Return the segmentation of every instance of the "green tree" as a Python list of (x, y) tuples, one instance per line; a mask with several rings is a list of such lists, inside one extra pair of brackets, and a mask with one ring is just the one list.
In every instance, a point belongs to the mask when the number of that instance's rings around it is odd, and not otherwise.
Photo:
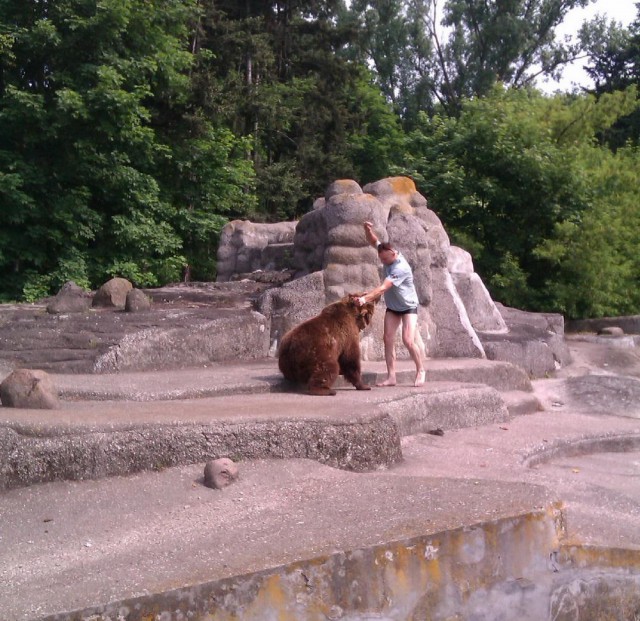
[(555, 38), (555, 29), (571, 9), (586, 6), (591, 0), (510, 0), (503, 2), (486, 2), (482, 0), (449, 0), (445, 5), (443, 25), (451, 29), (447, 42), (439, 47), (442, 51), (438, 58), (437, 67), (440, 79), (436, 96), (450, 114), (455, 114), (460, 108), (461, 98), (488, 94), (496, 83), (517, 87), (532, 86), (539, 75), (553, 75), (569, 61), (574, 59), (581, 51), (580, 43), (567, 44)]
[(416, 117), (418, 111), (423, 110), (433, 113), (435, 83), (434, 79), (435, 39), (430, 36), (435, 10), (427, 0), (354, 0), (350, 5), (349, 10), (339, 17), (346, 23), (355, 24), (358, 35), (348, 49), (348, 56), (372, 67), (376, 84), (406, 124)]
[[(252, 145), (248, 154), (256, 169), (256, 188), (261, 200), (253, 219), (286, 219), (296, 217), (311, 207), (314, 198), (323, 193), (329, 183), (338, 178), (361, 176), (365, 159), (362, 149), (368, 132), (380, 132), (394, 125), (390, 111), (383, 111), (382, 104), (371, 88), (371, 75), (348, 52), (356, 34), (353, 21), (338, 19), (346, 13), (342, 1), (315, 1), (303, 2), (241, 3), (225, 1), (208, 6), (198, 43), (210, 56), (210, 61), (202, 67), (199, 81), (209, 114), (219, 116), (239, 135), (252, 138)], [(379, 152), (389, 154), (389, 148), (381, 145)], [(387, 160), (383, 158), (377, 166), (379, 171)]]
[[(152, 285), (179, 277), (190, 251), (182, 243), (213, 209), (222, 214), (237, 197), (225, 168), (234, 166), (229, 134), (216, 135), (210, 121), (192, 122), (187, 115), (198, 116), (191, 97), (189, 74), (194, 57), (187, 45), (197, 15), (195, 0), (55, 0), (44, 3), (31, 0), (3, 0), (0, 4), (0, 22), (3, 26), (0, 42), (0, 197), (5, 207), (0, 213), (0, 278), (3, 296), (17, 297), (27, 290), (31, 297), (48, 293), (70, 278), (90, 287), (115, 274), (132, 279), (138, 285)], [(223, 169), (227, 181), (220, 195), (213, 191)], [(210, 174), (215, 175), (197, 193), (193, 187)], [(194, 138), (197, 149), (190, 150), (187, 145)], [(204, 145), (219, 140), (222, 146)]]
[(640, 214), (638, 190), (640, 186), (640, 151), (633, 147), (619, 148), (615, 154), (603, 148), (585, 148), (578, 154), (580, 170), (591, 182), (593, 196), (579, 222), (566, 221), (557, 223), (553, 236), (536, 249), (536, 255), (552, 265), (555, 276), (547, 281), (549, 299), (556, 309), (571, 317), (578, 318), (637, 314), (640, 310)]
[(348, 140), (348, 157), (353, 166), (354, 176), (362, 185), (389, 176), (391, 169), (401, 164), (404, 138), (399, 118), (367, 73), (363, 70), (361, 77), (350, 94), (348, 104), (352, 120)]
[[(444, 116), (423, 117), (421, 125), (409, 137), (406, 149), (406, 168), (427, 196), (431, 205), (443, 220), (454, 242), (472, 252), (477, 270), (484, 278), (495, 298), (509, 305), (535, 310), (558, 310), (565, 307), (565, 299), (560, 300), (552, 283), (561, 283), (565, 275), (550, 254), (540, 251), (564, 226), (580, 230), (584, 216), (606, 192), (598, 183), (604, 183), (604, 175), (589, 174), (599, 157), (607, 158), (608, 151), (593, 144), (592, 136), (637, 106), (634, 91), (614, 93), (598, 100), (592, 96), (557, 96), (549, 99), (534, 91), (497, 88), (489, 97), (466, 101), (458, 119)], [(590, 167), (583, 166), (585, 152), (591, 154)], [(599, 239), (603, 247), (608, 240)]]
[[(436, 0), (354, 0), (352, 10), (361, 26), (363, 33), (360, 45), (368, 61), (374, 66), (383, 91), (390, 101), (397, 105), (407, 127), (411, 127), (419, 111), (426, 111), (431, 116), (439, 106), (449, 116), (459, 114), (463, 99), (487, 95), (497, 82), (515, 88), (532, 86), (537, 77), (544, 75), (556, 77), (567, 63), (584, 53), (583, 41), (569, 42), (556, 39), (556, 29), (571, 9), (586, 6), (591, 0), (509, 0), (497, 2), (482, 0), (451, 0), (441, 3)], [(593, 41), (601, 42), (603, 33), (595, 29), (591, 36)]]
[[(625, 89), (632, 85), (640, 88), (640, 14), (627, 30), (614, 21), (608, 22), (603, 18), (597, 19), (590, 28), (584, 28), (581, 34), (587, 51), (589, 61), (585, 68), (587, 73), (593, 80), (595, 86), (591, 90), (596, 96)], [(635, 111), (620, 119), (602, 134), (602, 139), (615, 149), (630, 141), (637, 145), (640, 144), (640, 111)]]

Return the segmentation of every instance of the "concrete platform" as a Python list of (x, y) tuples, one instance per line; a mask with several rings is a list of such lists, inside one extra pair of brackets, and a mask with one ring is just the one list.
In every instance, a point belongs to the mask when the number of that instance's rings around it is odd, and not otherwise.
[[(273, 359), (241, 363), (216, 364), (208, 368), (183, 371), (98, 375), (51, 375), (63, 398), (60, 411), (0, 409), (0, 455), (4, 455), (0, 476), (0, 489), (59, 480), (99, 478), (194, 463), (228, 455), (237, 460), (261, 458), (309, 458), (342, 469), (365, 471), (388, 466), (401, 460), (400, 437), (413, 433), (465, 427), (510, 419), (509, 404), (519, 395), (518, 406), (540, 407), (532, 398), (531, 383), (521, 369), (508, 363), (474, 360), (428, 361), (428, 384), (417, 389), (412, 386), (414, 373), (407, 362), (400, 364), (398, 386), (359, 391), (341, 381), (335, 397), (310, 397), (299, 387), (284, 382)], [(383, 378), (384, 363), (367, 363), (365, 377), (372, 385)], [(497, 388), (504, 387), (509, 394), (505, 400)]]
[[(23, 484), (0, 494), (0, 618), (4, 621), (109, 621), (267, 619), (370, 619), (601, 620), (602, 605), (613, 605), (620, 619), (631, 619), (640, 607), (640, 408), (628, 403), (638, 380), (635, 375), (616, 375), (627, 387), (619, 404), (610, 389), (611, 368), (594, 344), (574, 343), (577, 362), (553, 378), (517, 386), (518, 379), (497, 380), (506, 369), (481, 362), (475, 376), (470, 362), (430, 361), (427, 387), (411, 388), (411, 369), (404, 368), (400, 386), (361, 392), (345, 387), (332, 399), (283, 392), (271, 361), (175, 374), (134, 374), (123, 376), (55, 376), (67, 401), (60, 412), (0, 409), (5, 455), (2, 474), (26, 472)], [(239, 457), (240, 479), (225, 490), (211, 490), (202, 484), (203, 460), (196, 438), (213, 438), (212, 429), (226, 428), (229, 438), (242, 438), (241, 427), (259, 429), (262, 423), (274, 426), (255, 446), (282, 453)], [(84, 468), (103, 478), (32, 484), (37, 460), (76, 477)], [(122, 474), (105, 477), (96, 464), (116, 463), (126, 446), (130, 456), (163, 456), (169, 462), (150, 466), (121, 458)], [(332, 448), (335, 461), (282, 454), (284, 446)], [(356, 472), (353, 456), (377, 453), (372, 444), (394, 458)], [(19, 453), (6, 442), (14, 433), (32, 451)], [(300, 444), (282, 442), (295, 421)], [(173, 453), (186, 460), (168, 468)], [(599, 385), (609, 398), (592, 398)], [(367, 368), (370, 378), (379, 377), (380, 368)]]
[[(372, 548), (392, 542), (430, 535), (478, 523), (527, 514), (534, 507), (546, 507), (552, 498), (546, 490), (530, 485), (473, 481), (347, 473), (306, 460), (258, 461), (241, 464), (241, 480), (220, 492), (203, 487), (201, 466), (178, 467), (159, 473), (72, 483), (57, 483), (8, 491), (2, 501), (2, 551), (0, 569), (3, 585), (0, 606), (5, 621), (39, 618), (46, 615), (142, 597), (145, 611), (155, 611), (156, 598), (167, 591), (183, 589), (183, 599), (195, 597), (191, 587), (233, 579), (239, 584), (239, 577), (283, 567), (310, 559), (325, 561), (337, 552)], [(134, 602), (116, 605), (115, 609), (134, 609)], [(237, 618), (250, 617), (248, 610)], [(250, 597), (243, 601), (251, 608)]]

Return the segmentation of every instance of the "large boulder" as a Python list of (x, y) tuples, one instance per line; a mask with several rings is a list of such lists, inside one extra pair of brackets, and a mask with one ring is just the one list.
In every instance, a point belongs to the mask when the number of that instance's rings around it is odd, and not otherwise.
[(92, 303), (93, 307), (113, 308), (124, 309), (126, 304), (127, 295), (133, 288), (132, 283), (126, 279), (117, 277), (111, 279), (102, 285), (95, 293)]
[(270, 351), (273, 356), (277, 351), (280, 340), (284, 334), (303, 321), (319, 314), (324, 306), (324, 280), (322, 271), (318, 271), (287, 283), (280, 287), (267, 290), (259, 299), (257, 305), (258, 311), (263, 315), (270, 318)]
[(366, 193), (370, 194), (378, 199), (381, 205), (385, 215), (387, 221), (392, 211), (410, 214), (414, 213), (415, 209), (422, 206), (426, 207), (427, 203), (426, 199), (418, 193), (414, 181), (407, 177), (400, 176), (387, 178), (365, 185), (363, 189)]
[(564, 337), (564, 319), (562, 315), (553, 313), (533, 313), (496, 304), (507, 326), (507, 332), (478, 332), (488, 359), (506, 361), (518, 365), (526, 371), (531, 378), (540, 378), (550, 375), (558, 369), (567, 366), (571, 361), (571, 355)]
[(432, 293), (431, 254), (427, 226), (417, 215), (392, 211), (387, 224), (387, 230), (390, 242), (400, 250), (412, 267), (414, 281), (420, 304), (428, 307), (432, 301)]
[(452, 277), (448, 270), (444, 268), (432, 268), (433, 303), (430, 307), (430, 316), (436, 327), (436, 344), (430, 351), (434, 357), (461, 357), (482, 358), (486, 357), (484, 350), (478, 336), (470, 322), (466, 309), (456, 290)]
[(133, 288), (127, 294), (125, 302), (125, 311), (130, 312), (144, 312), (149, 310), (151, 306), (151, 300), (142, 290)]
[(348, 193), (336, 194), (334, 185), (334, 193), (328, 194), (329, 198), (324, 200), (323, 207), (316, 209), (302, 217), (298, 225), (294, 239), (294, 262), (297, 278), (322, 270), (324, 274), (325, 296), (324, 305), (337, 301), (349, 293), (365, 290), (376, 285), (379, 280), (379, 270), (375, 263), (376, 253), (364, 240), (362, 224), (367, 219), (379, 224), (379, 228), (384, 230), (384, 221), (378, 216), (379, 204), (371, 195), (355, 192), (352, 186), (348, 186)]

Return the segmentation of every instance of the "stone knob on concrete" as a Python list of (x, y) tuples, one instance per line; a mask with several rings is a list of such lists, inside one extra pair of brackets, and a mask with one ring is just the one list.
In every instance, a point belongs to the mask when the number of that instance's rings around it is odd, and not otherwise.
[(59, 405), (57, 392), (49, 376), (46, 372), (39, 370), (18, 369), (13, 372), (0, 383), (0, 399), (4, 407), (9, 407), (31, 409), (57, 409)]
[(233, 461), (227, 458), (220, 458), (215, 460), (211, 460), (206, 463), (204, 471), (204, 482), (207, 487), (217, 489), (221, 489), (233, 483), (238, 478), (238, 467)]

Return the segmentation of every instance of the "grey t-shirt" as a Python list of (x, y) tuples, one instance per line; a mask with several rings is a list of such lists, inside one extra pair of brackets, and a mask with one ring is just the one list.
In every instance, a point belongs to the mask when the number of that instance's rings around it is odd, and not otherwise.
[(384, 293), (385, 302), (388, 309), (400, 312), (419, 307), (419, 303), (417, 293), (415, 287), (411, 268), (402, 254), (398, 253), (396, 260), (392, 264), (384, 266), (385, 279), (390, 280), (394, 285)]

